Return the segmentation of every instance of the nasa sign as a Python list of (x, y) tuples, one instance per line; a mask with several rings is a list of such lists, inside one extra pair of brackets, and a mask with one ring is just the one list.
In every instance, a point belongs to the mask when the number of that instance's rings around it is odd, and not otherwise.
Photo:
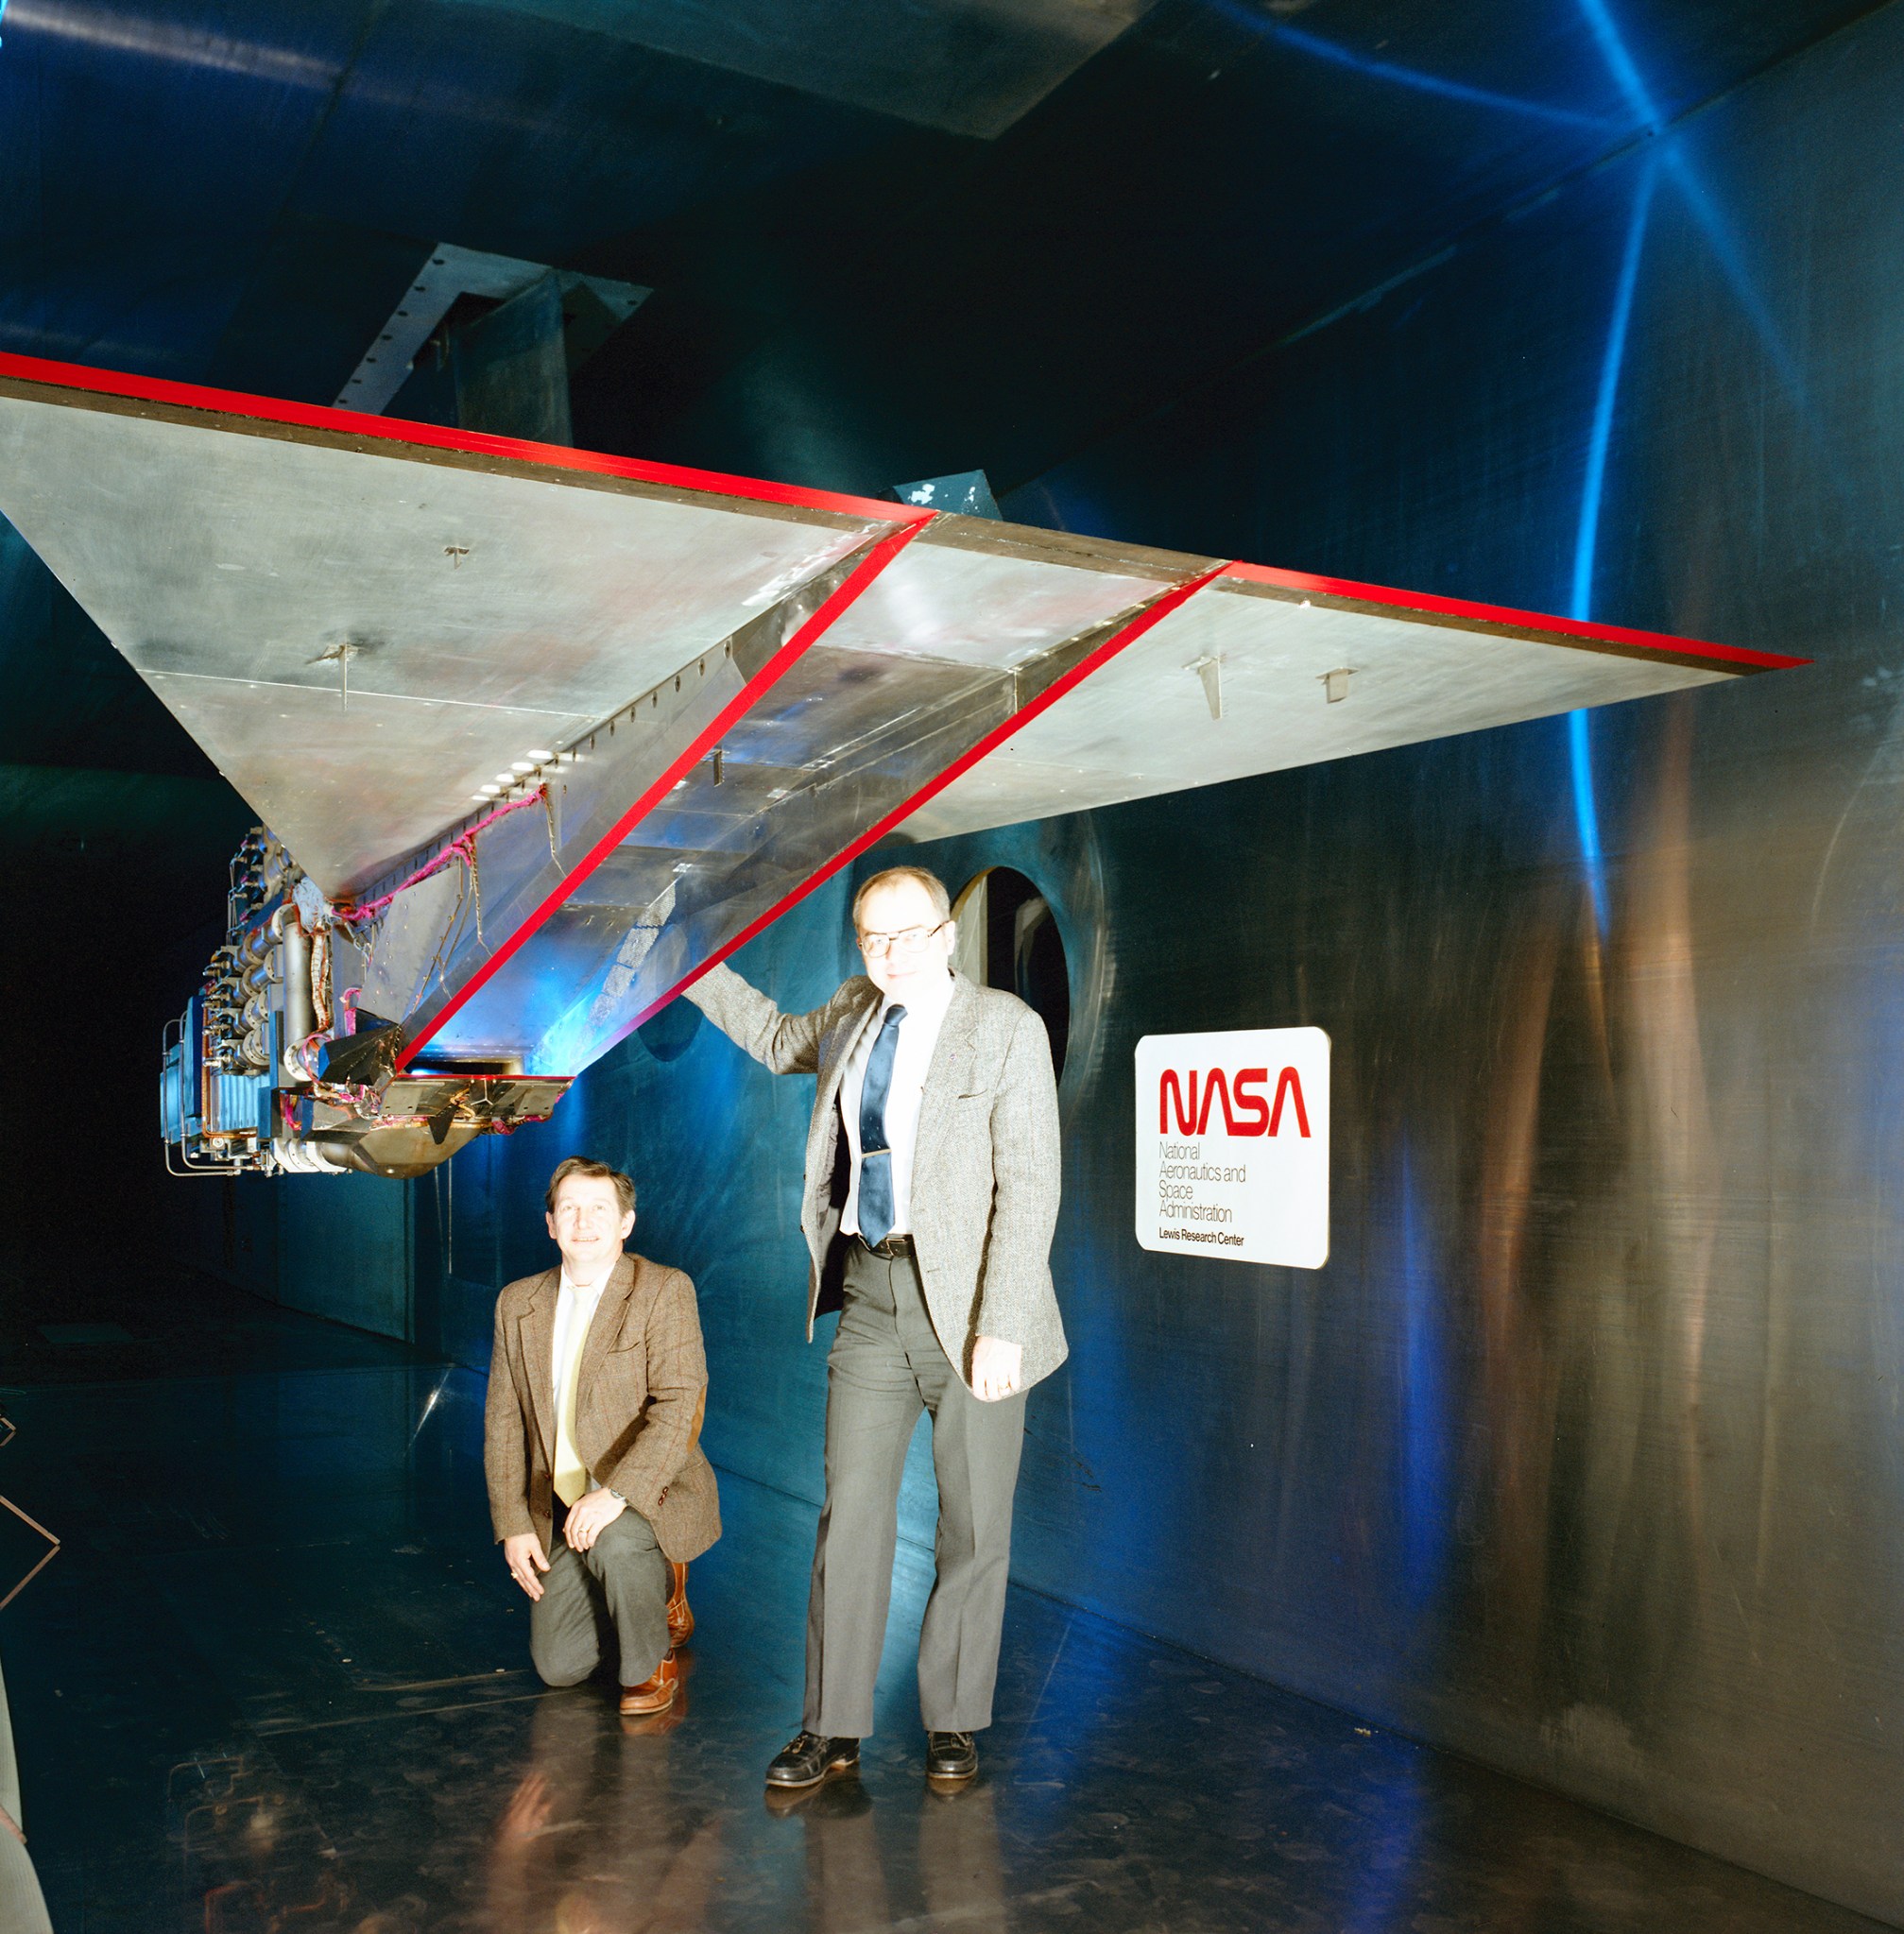
[(1145, 1249), (1313, 1269), (1326, 1262), (1329, 1244), (1329, 1037), (1320, 1029), (1304, 1027), (1144, 1036), (1136, 1047), (1136, 1234)]

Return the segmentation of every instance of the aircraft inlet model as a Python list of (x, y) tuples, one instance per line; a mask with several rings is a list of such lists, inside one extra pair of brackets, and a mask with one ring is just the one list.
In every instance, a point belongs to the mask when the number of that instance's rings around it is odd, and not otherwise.
[(545, 1118), (578, 1074), (703, 972), (897, 827), (920, 839), (967, 832), (1747, 675), (1801, 660), (876, 501), (7, 355), (0, 356), (0, 508), (260, 816), (232, 865), (228, 934), (164, 1047), (162, 1117), (170, 1159), (180, 1171), (421, 1173), (478, 1136)]

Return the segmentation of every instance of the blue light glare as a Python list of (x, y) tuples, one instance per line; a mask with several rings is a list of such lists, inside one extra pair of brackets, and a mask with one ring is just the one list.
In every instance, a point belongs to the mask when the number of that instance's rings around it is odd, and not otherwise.
[(1604, 131), (1618, 125), (1597, 115), (1517, 97), (1365, 56), (1303, 29), (1264, 20), (1228, 0), (1211, 0), (1218, 11), (1303, 53), (1378, 79), (1467, 104), (1550, 122)]
[(1569, 615), (1583, 622), (1591, 615), (1593, 578), (1611, 436), (1656, 175), (1656, 167), (1650, 163), (1644, 167), (1629, 218), (1591, 419), (1580, 518), (1575, 540)]
[(1579, 0), (1579, 5), (1607, 67), (1636, 118), (1648, 129), (1656, 132), (1663, 125), (1662, 117), (1604, 0)]
[[(1656, 162), (1650, 159), (1643, 169), (1629, 217), (1593, 408), (1573, 560), (1569, 615), (1583, 622), (1591, 616), (1593, 582), (1612, 432), (1657, 171)], [(1598, 931), (1604, 940), (1608, 929), (1608, 900), (1592, 768), (1589, 715), (1582, 710), (1567, 716), (1569, 755), (1579, 843)]]
[(1371, 1810), (1364, 1816), (1364, 1831), (1357, 1840), (1352, 1883), (1340, 1924), (1344, 1934), (1395, 1934), (1403, 1927), (1426, 1925), (1426, 1917), (1416, 1919), (1421, 1872), (1418, 1862), (1428, 1820), (1430, 1799), (1416, 1748), (1389, 1737), (1381, 1737), (1362, 1769)]
[(1804, 388), (1801, 374), (1780, 339), (1772, 314), (1747, 273), (1739, 245), (1704, 183), (1696, 177), (1675, 139), (1669, 144), (1661, 162), (1690, 209), (1734, 296), (1753, 324), (1763, 348), (1790, 389), (1796, 394)]
[[(1802, 385), (1797, 368), (1782, 346), (1771, 314), (1747, 272), (1738, 242), (1707, 189), (1690, 164), (1679, 139), (1669, 135), (1662, 143), (1661, 162), (1690, 208), (1727, 282), (1785, 381), (1796, 392)], [(1646, 84), (1605, 0), (1578, 0), (1579, 7), (1611, 76), (1638, 122), (1650, 133), (1662, 134), (1666, 125), (1663, 112)]]
[(1582, 860), (1587, 881), (1598, 932), (1604, 940), (1608, 926), (1608, 906), (1591, 762), (1589, 712), (1577, 710), (1567, 716), (1569, 752), (1575, 813)]

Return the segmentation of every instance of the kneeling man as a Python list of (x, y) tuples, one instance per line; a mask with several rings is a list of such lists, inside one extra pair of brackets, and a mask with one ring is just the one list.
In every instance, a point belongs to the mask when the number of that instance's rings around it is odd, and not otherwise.
[(679, 1684), (674, 1651), (694, 1630), (685, 1592), (687, 1564), (716, 1542), (720, 1530), (714, 1475), (698, 1444), (708, 1381), (695, 1291), (687, 1275), (624, 1251), (636, 1218), (634, 1183), (607, 1164), (576, 1155), (558, 1165), (545, 1192), (546, 1226), (560, 1252), (560, 1267), (509, 1283), (499, 1294), (486, 1415), (485, 1462), (493, 1527), (511, 1574), (532, 1601), (529, 1643), (536, 1670), (551, 1686), (575, 1685), (598, 1668), (608, 1634), (617, 1654), (622, 1713), (642, 1715), (668, 1708)]

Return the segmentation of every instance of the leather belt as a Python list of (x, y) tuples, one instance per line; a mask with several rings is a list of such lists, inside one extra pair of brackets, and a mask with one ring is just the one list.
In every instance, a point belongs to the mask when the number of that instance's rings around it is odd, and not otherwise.
[(887, 1260), (915, 1256), (915, 1247), (912, 1236), (906, 1233), (893, 1233), (877, 1243), (867, 1243), (863, 1236), (856, 1238), (869, 1254)]

